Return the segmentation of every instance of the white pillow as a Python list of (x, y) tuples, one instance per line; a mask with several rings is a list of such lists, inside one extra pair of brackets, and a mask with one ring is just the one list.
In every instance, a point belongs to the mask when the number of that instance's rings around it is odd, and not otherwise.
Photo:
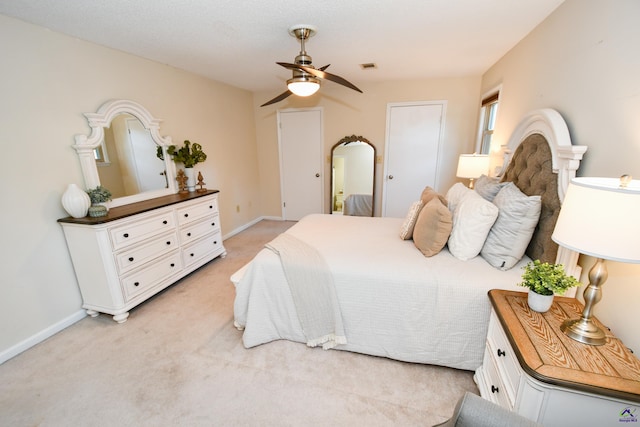
[(421, 210), (423, 206), (422, 199), (413, 203), (410, 208), (404, 222), (401, 227), (400, 234), (400, 239), (407, 240), (412, 238), (415, 225), (416, 221)]
[(474, 187), (476, 192), (488, 201), (492, 202), (495, 197), (502, 188), (507, 185), (507, 182), (501, 182), (496, 178), (489, 177), (485, 175), (481, 175), (476, 181)]
[(489, 202), (471, 189), (468, 192), (456, 206), (453, 215), (453, 226), (451, 234), (448, 241), (448, 247), (451, 254), (457, 258), (464, 261), (474, 258), (480, 253), (490, 230), (497, 218), (500, 210), (493, 203)]
[(453, 213), (458, 203), (467, 195), (473, 191), (461, 183), (456, 183), (450, 188), (446, 194), (446, 198), (449, 210)]
[(513, 267), (523, 256), (530, 241), (539, 219), (541, 208), (541, 196), (527, 196), (518, 189), (514, 183), (508, 182), (497, 194), (493, 202), (499, 209), (499, 214), (497, 219), (490, 231), (481, 252), (482, 257), (493, 266), (502, 270), (507, 270)]

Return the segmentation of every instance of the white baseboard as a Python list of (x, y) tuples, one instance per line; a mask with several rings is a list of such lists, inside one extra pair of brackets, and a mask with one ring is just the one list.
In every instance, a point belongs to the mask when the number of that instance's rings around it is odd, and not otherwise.
[(19, 343), (5, 350), (0, 353), (0, 364), (12, 358), (34, 346), (52, 336), (64, 329), (81, 320), (87, 316), (85, 310), (80, 310), (66, 318), (52, 325)]
[(282, 217), (272, 217), (262, 216), (253, 220), (248, 223), (236, 228), (223, 236), (223, 240), (225, 240), (241, 232), (263, 220), (275, 220), (282, 221)]

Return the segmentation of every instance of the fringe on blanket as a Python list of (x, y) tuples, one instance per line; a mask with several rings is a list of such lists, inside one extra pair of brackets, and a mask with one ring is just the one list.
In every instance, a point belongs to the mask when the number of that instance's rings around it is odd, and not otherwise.
[(338, 345), (347, 344), (347, 339), (343, 336), (337, 336), (334, 334), (329, 334), (322, 337), (316, 339), (310, 340), (306, 343), (308, 347), (316, 347), (321, 345), (324, 350), (332, 349)]

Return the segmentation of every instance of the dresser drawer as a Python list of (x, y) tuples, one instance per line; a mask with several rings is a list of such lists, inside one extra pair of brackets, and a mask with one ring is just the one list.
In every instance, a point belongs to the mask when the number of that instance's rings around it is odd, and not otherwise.
[(209, 254), (222, 248), (222, 239), (220, 231), (218, 231), (213, 234), (206, 237), (188, 246), (183, 249), (183, 260), (185, 267), (199, 260)]
[(180, 230), (180, 240), (183, 245), (187, 244), (200, 238), (210, 233), (220, 230), (219, 220), (219, 216), (215, 214), (215, 216), (211, 218), (207, 218), (196, 223), (185, 227)]
[(121, 279), (122, 286), (124, 293), (125, 301), (129, 301), (136, 296), (148, 290), (160, 282), (169, 279), (175, 274), (180, 273), (182, 266), (179, 250), (166, 257), (157, 260), (148, 267), (131, 273)]
[(212, 197), (202, 202), (192, 204), (188, 206), (178, 209), (177, 213), (178, 217), (178, 224), (181, 225), (187, 224), (209, 215), (218, 214), (217, 198)]
[(174, 229), (175, 225), (174, 215), (173, 211), (166, 211), (166, 212), (152, 216), (123, 225), (115, 227), (110, 230), (110, 235), (114, 251), (142, 241), (146, 239)]
[(496, 313), (492, 311), (487, 338), (488, 350), (495, 361), (496, 367), (500, 374), (500, 377), (503, 379), (506, 393), (509, 397), (512, 407), (515, 403), (515, 400), (522, 374), (516, 356), (503, 331), (500, 326)]
[(136, 268), (141, 266), (147, 262), (179, 247), (177, 236), (175, 232), (154, 238), (149, 242), (132, 248), (128, 248), (120, 252), (115, 254), (116, 263), (120, 274), (123, 274)]

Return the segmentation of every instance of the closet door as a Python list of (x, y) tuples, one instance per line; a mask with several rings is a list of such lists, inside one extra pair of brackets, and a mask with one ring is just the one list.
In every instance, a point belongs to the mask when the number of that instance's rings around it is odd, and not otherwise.
[(317, 109), (290, 110), (278, 111), (278, 121), (282, 207), (282, 216), (284, 220), (298, 220), (310, 213), (323, 213), (323, 180), (322, 176), (323, 168), (322, 143), (322, 109)]
[(419, 199), (421, 193), (426, 185), (436, 189), (440, 147), (443, 131), (446, 101), (436, 101), (432, 102), (404, 103), (387, 104), (387, 133), (385, 147), (385, 171), (383, 185), (382, 216), (395, 217), (405, 217), (411, 204)]

